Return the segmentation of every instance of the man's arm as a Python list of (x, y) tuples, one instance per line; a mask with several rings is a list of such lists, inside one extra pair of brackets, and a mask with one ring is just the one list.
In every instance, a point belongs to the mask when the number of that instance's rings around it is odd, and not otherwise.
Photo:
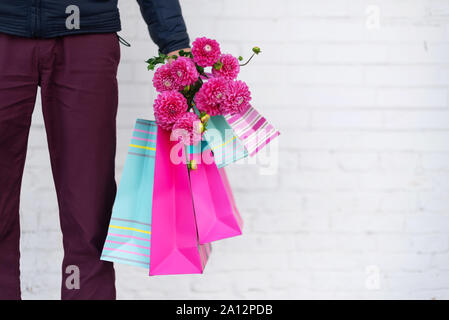
[(189, 47), (189, 39), (184, 20), (182, 16), (181, 8), (178, 0), (137, 0), (139, 4), (142, 15), (147, 24), (152, 39), (158, 46), (160, 51), (166, 54)]

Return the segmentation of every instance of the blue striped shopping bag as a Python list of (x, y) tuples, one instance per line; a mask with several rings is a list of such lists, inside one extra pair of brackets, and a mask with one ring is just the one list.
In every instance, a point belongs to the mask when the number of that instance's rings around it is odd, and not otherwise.
[(223, 116), (219, 115), (220, 116), (212, 116), (207, 123), (207, 129), (202, 137), (207, 141), (206, 149), (210, 148), (214, 155), (215, 162), (218, 168), (222, 168), (230, 164), (248, 156), (248, 152)]
[(135, 125), (132, 138), (129, 147), (124, 169), (116, 197), (107, 236), (101, 258), (103, 260), (149, 268), (150, 256), (151, 230), (153, 193), (156, 147), (157, 126), (154, 121), (138, 119)]

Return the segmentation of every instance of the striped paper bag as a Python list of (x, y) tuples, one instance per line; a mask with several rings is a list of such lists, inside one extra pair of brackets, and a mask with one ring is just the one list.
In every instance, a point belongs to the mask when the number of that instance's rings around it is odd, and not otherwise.
[(225, 118), (237, 136), (238, 136), (248, 152), (250, 156), (253, 156), (272, 140), (281, 134), (261, 115), (252, 106), (248, 106), (245, 110), (238, 114), (232, 115), (226, 115)]
[(151, 226), (152, 216), (153, 187), (155, 168), (156, 145), (157, 127), (153, 121), (138, 119), (135, 125), (124, 168), (114, 205), (107, 236), (101, 258), (103, 260), (149, 268), (150, 262)]
[(209, 119), (206, 130), (203, 136), (207, 142), (206, 151), (209, 147), (214, 154), (215, 162), (218, 168), (224, 167), (243, 158), (247, 157), (248, 153), (240, 140), (236, 135), (223, 116), (214, 116)]

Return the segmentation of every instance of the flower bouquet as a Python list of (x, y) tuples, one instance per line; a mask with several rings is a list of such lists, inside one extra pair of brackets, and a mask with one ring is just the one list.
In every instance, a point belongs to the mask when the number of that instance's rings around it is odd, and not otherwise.
[(225, 166), (249, 155), (253, 156), (280, 133), (250, 105), (251, 93), (246, 83), (237, 79), (241, 67), (247, 65), (252, 58), (262, 51), (254, 46), (252, 56), (243, 64), (243, 58), (221, 53), (218, 41), (202, 37), (193, 42), (191, 52), (180, 51), (178, 56), (170, 57), (161, 53), (147, 61), (149, 70), (156, 70), (152, 81), (159, 94), (154, 102), (155, 121), (138, 119), (135, 125), (123, 173), (114, 206), (110, 224), (101, 259), (149, 268), (149, 275), (202, 273), (211, 251), (211, 242), (240, 235), (242, 231), (243, 222), (236, 205), (224, 168)]

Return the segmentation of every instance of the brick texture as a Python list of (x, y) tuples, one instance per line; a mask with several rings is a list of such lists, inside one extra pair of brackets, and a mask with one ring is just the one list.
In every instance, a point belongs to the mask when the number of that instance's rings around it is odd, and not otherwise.
[[(217, 243), (204, 275), (147, 278), (145, 270), (117, 265), (118, 297), (122, 299), (188, 299), (373, 298), (448, 299), (449, 295), (449, 10), (448, 0), (280, 0), (276, 2), (265, 0), (181, 0), (191, 39), (203, 35), (219, 39), (224, 51), (248, 57), (251, 46), (258, 45), (264, 51), (240, 75), (251, 87), (255, 106), (283, 132), (279, 142), (279, 166), (276, 174), (263, 175), (255, 164), (235, 164), (228, 170), (246, 226), (244, 236)], [(22, 275), (23, 297), (27, 299), (55, 299), (59, 297), (60, 265), (62, 249), (55, 192), (52, 181), (41, 111), (38, 105), (35, 111), (23, 184), (21, 211), (22, 227)], [(136, 2), (121, 0), (120, 5), (123, 24), (122, 36), (132, 43), (132, 48), (122, 47), (122, 62), (119, 73), (120, 95), (117, 165), (117, 177), (119, 181), (133, 122), (137, 117), (152, 118), (152, 101), (156, 95), (151, 84), (152, 73), (146, 71), (144, 60), (158, 51), (150, 40)]]

